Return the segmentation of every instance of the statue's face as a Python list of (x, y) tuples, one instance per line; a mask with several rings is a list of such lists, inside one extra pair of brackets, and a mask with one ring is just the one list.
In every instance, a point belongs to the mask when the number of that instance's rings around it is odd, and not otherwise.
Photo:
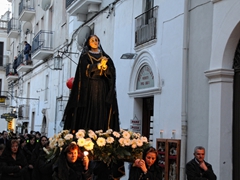
[(96, 49), (99, 47), (99, 41), (97, 37), (96, 36), (92, 36), (89, 40), (89, 44), (91, 48)]

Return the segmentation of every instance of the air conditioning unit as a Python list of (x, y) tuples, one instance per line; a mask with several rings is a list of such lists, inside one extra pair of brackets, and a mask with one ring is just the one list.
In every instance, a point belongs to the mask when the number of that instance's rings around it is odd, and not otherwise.
[(26, 119), (29, 118), (29, 109), (30, 109), (29, 105), (25, 105), (27, 104), (23, 105), (19, 105), (18, 112), (18, 118), (20, 119), (24, 119), (22, 118)]

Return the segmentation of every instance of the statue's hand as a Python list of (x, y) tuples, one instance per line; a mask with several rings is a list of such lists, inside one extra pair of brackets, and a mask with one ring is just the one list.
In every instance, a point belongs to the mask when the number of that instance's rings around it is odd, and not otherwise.
[(107, 59), (104, 55), (103, 58), (101, 60), (101, 65), (103, 66), (107, 64), (108, 60), (108, 57)]
[(103, 65), (102, 68), (102, 70), (105, 70), (103, 71), (107, 70), (108, 65), (107, 67), (107, 65)]

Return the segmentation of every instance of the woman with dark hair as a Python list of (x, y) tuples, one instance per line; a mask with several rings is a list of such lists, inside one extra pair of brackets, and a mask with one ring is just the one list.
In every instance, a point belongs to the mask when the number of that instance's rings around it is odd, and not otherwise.
[(27, 143), (25, 138), (21, 137), (20, 140), (19, 150), (22, 151), (22, 152), (27, 160), (28, 164), (31, 158), (31, 154), (32, 156), (31, 150), (30, 152), (26, 146)]
[(1, 180), (21, 180), (26, 179), (28, 180), (29, 178), (27, 171), (28, 167), (27, 161), (26, 159), (19, 149), (19, 143), (17, 139), (13, 139), (8, 142), (8, 143), (0, 159), (0, 163), (1, 165), (0, 170), (2, 173), (2, 175)]
[(71, 92), (64, 114), (63, 118), (64, 124), (64, 129), (70, 129), (73, 134), (80, 129), (102, 130), (105, 131), (108, 129), (112, 129), (115, 131), (119, 131), (119, 118), (115, 87), (116, 75), (115, 68), (112, 59), (105, 53), (101, 47), (99, 38), (95, 35), (91, 35), (87, 40), (85, 44), (84, 49), (80, 57), (75, 76)]
[(36, 137), (33, 135), (28, 135), (28, 139), (25, 141), (27, 142), (26, 146), (28, 150), (32, 153), (35, 148), (36, 144)]
[(143, 151), (143, 159), (136, 159), (132, 166), (131, 165), (129, 176), (129, 180), (162, 180), (162, 170), (160, 166), (158, 164), (158, 153), (156, 149), (152, 147), (150, 147)]
[[(36, 143), (36, 146), (32, 153), (31, 159), (29, 164), (30, 172), (35, 168), (35, 163), (36, 163), (39, 156), (43, 150), (43, 148), (48, 141), (48, 138), (45, 136), (41, 136), (39, 140), (39, 143)], [(32, 173), (32, 179), (36, 179), (37, 177), (35, 176), (36, 174), (32, 172), (31, 175)]]
[(90, 180), (92, 174), (90, 169), (88, 169), (89, 165), (89, 160), (88, 156), (84, 156), (77, 145), (75, 143), (71, 143), (63, 149), (61, 153), (53, 167), (54, 171), (53, 175), (53, 179), (58, 180)]

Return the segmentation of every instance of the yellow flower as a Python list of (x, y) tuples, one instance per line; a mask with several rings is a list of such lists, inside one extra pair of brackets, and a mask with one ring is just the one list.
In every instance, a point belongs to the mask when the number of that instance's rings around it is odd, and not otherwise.
[(79, 138), (84, 138), (85, 136), (85, 132), (86, 134), (85, 130), (79, 129), (81, 130), (78, 130), (77, 134), (76, 132), (76, 136), (77, 140)]
[(58, 146), (61, 147), (64, 145), (64, 139), (60, 138), (59, 140), (58, 138)]
[(112, 137), (107, 137), (106, 141), (108, 144), (112, 144), (114, 142), (114, 138)]
[(125, 139), (129, 139), (130, 137), (130, 135), (128, 131), (124, 131), (122, 135)]
[(113, 134), (117, 139), (118, 137), (119, 139), (120, 135), (118, 132), (114, 131)]
[(148, 141), (146, 137), (144, 136), (143, 136), (140, 138), (143, 143), (147, 143)]
[(88, 132), (88, 136), (93, 139), (96, 140), (97, 138), (97, 136), (94, 131), (90, 130)]
[(142, 143), (141, 139), (137, 139), (136, 142), (137, 146), (139, 147), (143, 146), (143, 141)]
[(85, 144), (85, 139), (83, 138), (79, 138), (77, 142), (77, 144), (79, 147), (83, 147)]
[(72, 134), (69, 134), (65, 135), (64, 139), (67, 140), (69, 140), (73, 138), (73, 135)]
[(105, 138), (101, 137), (99, 137), (96, 142), (98, 146), (100, 146), (101, 147), (106, 145), (106, 141)]
[(90, 140), (86, 140), (85, 143), (84, 148), (89, 151), (89, 150), (93, 150), (94, 144), (91, 140), (90, 138)]
[(124, 138), (124, 145), (126, 146), (130, 146), (131, 144), (131, 140), (128, 138)]
[(119, 142), (121, 146), (124, 146), (124, 138), (121, 138), (117, 141)]
[(114, 131), (112, 129), (108, 129), (106, 132), (108, 134), (110, 134)]
[(103, 130), (99, 130), (94, 132), (97, 134), (99, 134), (103, 132)]
[(57, 145), (55, 140), (51, 140), (53, 141), (50, 141), (49, 146), (51, 149), (55, 149), (53, 148), (56, 147), (56, 145)]

